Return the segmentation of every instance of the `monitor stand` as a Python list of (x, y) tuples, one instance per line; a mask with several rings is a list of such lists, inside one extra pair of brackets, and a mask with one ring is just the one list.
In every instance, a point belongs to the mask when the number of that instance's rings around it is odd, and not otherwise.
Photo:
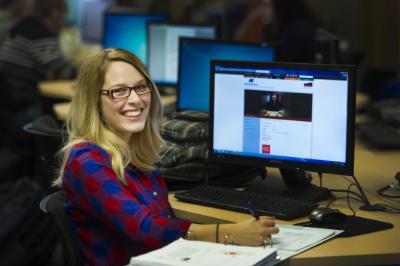
[(267, 193), (271, 195), (276, 195), (282, 197), (292, 198), (300, 200), (304, 200), (308, 201), (317, 202), (333, 198), (332, 193), (326, 188), (317, 186), (311, 183), (312, 177), (309, 173), (307, 173), (302, 170), (294, 170), (280, 169), (280, 171), (283, 181), (279, 179), (275, 178), (268, 178), (268, 177), (264, 180), (256, 180), (248, 184), (247, 183), (246, 191), (261, 193)]

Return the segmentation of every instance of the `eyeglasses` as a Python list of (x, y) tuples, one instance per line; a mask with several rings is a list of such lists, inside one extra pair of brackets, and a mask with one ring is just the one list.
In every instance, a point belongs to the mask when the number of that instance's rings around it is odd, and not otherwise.
[(108, 90), (100, 90), (100, 94), (111, 96), (111, 98), (116, 99), (121, 99), (128, 98), (130, 95), (132, 90), (134, 90), (137, 95), (140, 96), (151, 92), (151, 88), (148, 83), (144, 83), (135, 86), (129, 87), (121, 87)]

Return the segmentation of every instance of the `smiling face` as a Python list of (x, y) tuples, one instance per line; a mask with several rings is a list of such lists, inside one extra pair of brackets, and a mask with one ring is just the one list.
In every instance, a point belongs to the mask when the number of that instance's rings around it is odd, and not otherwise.
[[(151, 93), (144, 94), (139, 96), (132, 89), (130, 96), (128, 98), (120, 99), (114, 99), (110, 96), (102, 94), (100, 96), (101, 114), (104, 122), (109, 126), (114, 129), (117, 135), (128, 142), (132, 134), (140, 132), (144, 129), (149, 112), (151, 100)], [(101, 90), (110, 90), (125, 87), (133, 87), (147, 82), (138, 70), (128, 63), (120, 61), (117, 61), (110, 64), (105, 76), (104, 84)]]

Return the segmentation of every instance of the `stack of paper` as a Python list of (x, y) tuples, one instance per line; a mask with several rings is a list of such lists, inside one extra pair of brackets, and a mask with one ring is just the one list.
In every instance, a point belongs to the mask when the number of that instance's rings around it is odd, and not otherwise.
[(280, 232), (272, 237), (273, 247), (252, 247), (220, 244), (198, 241), (192, 241), (180, 239), (160, 249), (132, 258), (129, 265), (152, 266), (216, 266), (229, 265), (240, 266), (263, 265), (271, 266), (277, 263), (334, 237), (344, 231), (327, 229), (287, 225), (278, 225)]
[(337, 230), (318, 228), (308, 227), (289, 225), (278, 225), (279, 231), (278, 235), (273, 235), (273, 247), (277, 248), (280, 259), (284, 260), (317, 245), (330, 239), (344, 231), (342, 230)]
[(273, 265), (276, 263), (277, 251), (275, 248), (252, 247), (220, 244), (200, 241), (194, 241), (186, 240), (181, 238), (162, 248), (136, 257), (132, 257), (129, 265), (152, 266), (179, 266), (183, 265), (188, 266), (212, 266), (233, 265), (238, 266), (261, 265)]

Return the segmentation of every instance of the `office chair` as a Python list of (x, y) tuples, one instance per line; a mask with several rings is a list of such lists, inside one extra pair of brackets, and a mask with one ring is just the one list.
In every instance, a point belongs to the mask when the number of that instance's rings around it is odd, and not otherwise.
[(28, 132), (34, 135), (36, 140), (39, 151), (42, 158), (46, 163), (50, 164), (54, 163), (54, 156), (57, 152), (61, 145), (62, 141), (62, 130), (53, 117), (48, 115), (43, 115), (35, 120), (23, 126), (24, 131)]
[(46, 189), (50, 188), (53, 177), (56, 170), (56, 154), (60, 148), (62, 144), (63, 132), (61, 128), (53, 117), (48, 115), (45, 115), (38, 118), (32, 122), (28, 123), (23, 126), (24, 131), (34, 135), (34, 139), (36, 143), (37, 155), (40, 160), (37, 162), (44, 166), (36, 169), (40, 171), (38, 175), (40, 178), (39, 183)]
[(63, 265), (74, 266), (83, 266), (83, 261), (77, 237), (73, 231), (68, 219), (66, 215), (63, 207), (64, 197), (64, 191), (57, 191), (47, 196), (40, 201), (40, 209), (45, 213), (50, 215), (55, 224), (57, 231), (58, 236), (62, 246)]

